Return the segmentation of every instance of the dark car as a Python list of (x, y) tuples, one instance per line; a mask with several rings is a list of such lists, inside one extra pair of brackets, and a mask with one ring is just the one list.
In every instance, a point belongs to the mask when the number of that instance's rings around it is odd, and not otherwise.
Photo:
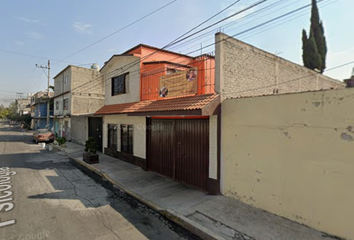
[(35, 143), (44, 142), (53, 142), (55, 138), (54, 134), (50, 131), (47, 129), (37, 129), (33, 134), (33, 141), (37, 142)]

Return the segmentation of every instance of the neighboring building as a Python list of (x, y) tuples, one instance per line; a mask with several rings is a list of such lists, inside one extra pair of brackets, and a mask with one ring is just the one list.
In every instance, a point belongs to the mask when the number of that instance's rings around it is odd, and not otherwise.
[(218, 33), (215, 35), (216, 49), (216, 65), (215, 69), (217, 81), (215, 87), (217, 92), (221, 93), (221, 99), (255, 96), (300, 92), (327, 89), (332, 89), (345, 88), (343, 83), (300, 65), (294, 63), (231, 37), (223, 33)]
[[(120, 55), (114, 55), (106, 62), (101, 71), (104, 77), (105, 87), (105, 106), (96, 112), (96, 116), (102, 116), (103, 128), (102, 132), (104, 153), (138, 165), (145, 169), (156, 172), (179, 181), (183, 182), (213, 194), (218, 193), (217, 159), (217, 109), (219, 102), (219, 95), (214, 93), (214, 56), (206, 55), (192, 57), (141, 44)], [(151, 57), (146, 57), (155, 52)]]
[(25, 98), (19, 98), (15, 100), (16, 108), (16, 113), (20, 116), (31, 114), (31, 98), (33, 94), (27, 94), (29, 95)]
[[(48, 128), (47, 125), (47, 91), (42, 91), (34, 94), (31, 99), (31, 107), (32, 111), (31, 113), (32, 119), (31, 128), (34, 129), (41, 129)], [(50, 99), (49, 103), (50, 105), (50, 111), (49, 117), (50, 115), (49, 124), (49, 129), (52, 129), (53, 125), (53, 99)], [(53, 92), (49, 92), (49, 97), (52, 98), (54, 94)]]
[(57, 136), (64, 136), (69, 140), (82, 144), (88, 139), (88, 117), (104, 105), (104, 85), (103, 80), (98, 68), (97, 64), (92, 64), (91, 69), (69, 65), (54, 77), (54, 114), (55, 118), (54, 123), (54, 130)]

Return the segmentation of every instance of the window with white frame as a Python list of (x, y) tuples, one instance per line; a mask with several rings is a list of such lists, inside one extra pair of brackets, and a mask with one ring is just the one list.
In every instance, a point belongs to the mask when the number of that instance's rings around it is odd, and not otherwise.
[(68, 76), (65, 76), (64, 79), (64, 84), (65, 86), (68, 82)]

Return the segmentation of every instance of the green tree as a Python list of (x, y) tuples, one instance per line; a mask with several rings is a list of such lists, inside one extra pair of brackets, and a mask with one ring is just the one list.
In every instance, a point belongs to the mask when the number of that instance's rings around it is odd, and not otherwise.
[(327, 52), (326, 39), (324, 35), (324, 30), (322, 21), (320, 19), (316, 0), (312, 0), (311, 18), (310, 31), (309, 37), (308, 38), (304, 29), (302, 34), (303, 50), (303, 62), (305, 67), (312, 69), (318, 69), (322, 74), (326, 66), (326, 56)]

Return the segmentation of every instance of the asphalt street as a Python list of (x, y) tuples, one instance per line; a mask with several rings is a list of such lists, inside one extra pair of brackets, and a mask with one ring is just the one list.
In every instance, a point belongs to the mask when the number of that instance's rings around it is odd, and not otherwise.
[(102, 240), (119, 239), (198, 239), (187, 231), (172, 223), (133, 199), (127, 197), (118, 191), (112, 192), (93, 180), (71, 164), (67, 156), (61, 152), (50, 152), (44, 149), (39, 145), (32, 142), (31, 133), (22, 132), (19, 128), (0, 123), (0, 239), (5, 240), (26, 239), (98, 239)]

